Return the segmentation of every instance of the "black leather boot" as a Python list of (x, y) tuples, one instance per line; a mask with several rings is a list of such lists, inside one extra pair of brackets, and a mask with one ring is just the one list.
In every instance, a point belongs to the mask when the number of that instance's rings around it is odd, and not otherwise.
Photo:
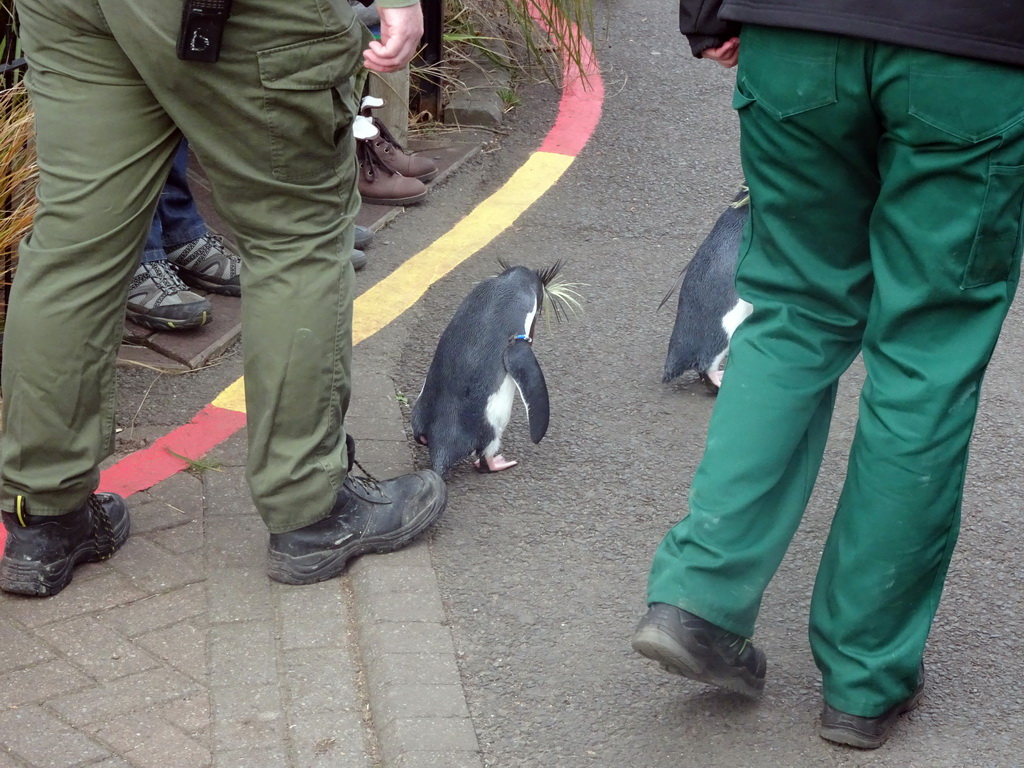
[(766, 656), (746, 638), (732, 633), (675, 606), (661, 603), (654, 603), (640, 622), (632, 637), (632, 648), (637, 652), (657, 662), (667, 671), (752, 697), (758, 697), (763, 690), (766, 670)]
[(44, 516), (3, 512), (2, 517), (7, 533), (6, 544), (0, 564), (0, 589), (7, 592), (32, 596), (51, 596), (58, 593), (71, 582), (74, 568), (78, 563), (99, 561), (111, 557), (128, 539), (130, 528), (130, 518), (124, 499), (116, 494), (91, 494), (82, 505), (69, 513), (57, 516)]
[(309, 584), (333, 578), (341, 574), (351, 559), (361, 554), (392, 552), (405, 546), (426, 529), (441, 515), (446, 503), (446, 488), (440, 476), (431, 470), (423, 470), (388, 480), (378, 481), (348, 475), (329, 515), (321, 521), (298, 530), (270, 535), (268, 575), (274, 580), (289, 584)]

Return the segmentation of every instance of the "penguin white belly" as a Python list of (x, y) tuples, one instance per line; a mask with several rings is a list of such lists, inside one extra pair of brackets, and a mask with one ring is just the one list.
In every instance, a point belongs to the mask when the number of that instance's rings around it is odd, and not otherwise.
[(482, 454), (485, 458), (493, 457), (500, 449), (502, 435), (510, 420), (514, 398), (517, 390), (515, 382), (507, 373), (498, 390), (490, 395), (485, 406), (485, 419), (494, 431), (494, 438), (485, 447)]
[[(729, 342), (738, 327), (753, 311), (753, 306), (744, 300), (739, 299), (736, 305), (725, 314), (722, 319), (722, 326), (726, 333)], [(717, 355), (705, 373), (709, 381), (716, 389), (721, 387), (723, 373), (721, 366), (728, 353), (728, 345)]]

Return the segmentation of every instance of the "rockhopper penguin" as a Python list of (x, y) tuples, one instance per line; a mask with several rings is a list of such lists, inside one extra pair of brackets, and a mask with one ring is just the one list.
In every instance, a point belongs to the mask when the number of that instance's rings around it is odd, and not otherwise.
[[(663, 382), (667, 382), (689, 370), (696, 370), (700, 378), (710, 390), (717, 393), (722, 381), (721, 365), (727, 354), (732, 334), (752, 310), (752, 306), (736, 294), (735, 277), (742, 233), (749, 216), (749, 194), (744, 186), (730, 205), (721, 215), (684, 270), (679, 291), (678, 308), (664, 367)], [(672, 294), (674, 289), (662, 300), (662, 306)]]
[(511, 417), (514, 395), (518, 391), (527, 410), (532, 442), (539, 443), (546, 433), (549, 421), (549, 399), (544, 375), (532, 348), (537, 319), (548, 305), (558, 320), (580, 305), (570, 285), (552, 282), (563, 265), (560, 261), (541, 272), (499, 261), (504, 271), (477, 284), (462, 302), (442, 334), (421, 391), (413, 407), (411, 417), (414, 439), (429, 448), (432, 469), (443, 475), (462, 459), (477, 456), (476, 465), (481, 472), (496, 472), (513, 466), (518, 462), (505, 460), (499, 453), (502, 435)]

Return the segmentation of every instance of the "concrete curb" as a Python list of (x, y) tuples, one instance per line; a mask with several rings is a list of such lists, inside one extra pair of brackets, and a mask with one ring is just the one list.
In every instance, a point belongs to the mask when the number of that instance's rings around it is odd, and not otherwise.
[[(404, 768), (482, 768), (479, 747), (460, 678), (454, 646), (430, 552), (428, 535), (407, 549), (384, 556), (359, 558), (348, 573), (356, 638), (379, 758), (383, 765)], [(412, 470), (412, 451), (406, 434), (405, 421), (392, 380), (383, 374), (355, 372), (349, 429), (356, 438), (359, 460), (385, 477)]]

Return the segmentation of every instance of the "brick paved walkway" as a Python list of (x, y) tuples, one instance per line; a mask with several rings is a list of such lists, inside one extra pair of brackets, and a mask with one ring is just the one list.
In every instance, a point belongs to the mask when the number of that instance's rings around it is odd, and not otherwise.
[[(307, 768), (368, 768), (375, 766), (475, 768), (481, 765), (426, 539), (395, 554), (360, 558), (343, 578), (305, 588), (274, 584), (265, 575), (267, 533), (251, 504), (243, 477), (244, 430), (210, 453), (221, 465), (200, 474), (180, 473), (129, 500), (134, 532), (125, 547), (108, 562), (80, 566), (71, 585), (56, 597), (43, 600), (0, 595), (0, 768), (93, 766)], [(411, 456), (392, 383), (385, 376), (365, 375), (356, 380), (351, 430), (358, 436), (360, 461), (372, 472), (386, 477), (409, 469)]]

